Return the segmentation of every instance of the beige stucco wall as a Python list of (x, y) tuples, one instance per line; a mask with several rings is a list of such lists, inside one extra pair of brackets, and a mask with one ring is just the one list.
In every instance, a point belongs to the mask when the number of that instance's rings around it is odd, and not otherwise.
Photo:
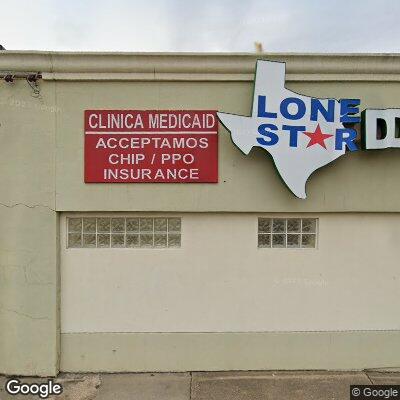
[(399, 368), (400, 350), (399, 343), (400, 331), (335, 331), (333, 332), (273, 332), (197, 333), (83, 333), (61, 334), (61, 371), (117, 372), (138, 371), (203, 371), (242, 370), (295, 370), (302, 369), (357, 370), (379, 368)]
[[(0, 52), (0, 73), (29, 71), (42, 73), (40, 97), (34, 97), (32, 90), (22, 78), (10, 85), (0, 80), (1, 181), (0, 267), (0, 373), (44, 375), (58, 373), (59, 315), (58, 308), (59, 292), (58, 212), (71, 211), (238, 212), (312, 212), (321, 213), (362, 212), (397, 213), (400, 208), (400, 187), (398, 181), (400, 158), (397, 149), (347, 155), (312, 175), (307, 188), (309, 197), (306, 201), (295, 199), (280, 181), (270, 159), (259, 149), (246, 158), (231, 143), (228, 135), (221, 127), (219, 142), (220, 182), (216, 185), (146, 185), (142, 184), (88, 185), (83, 184), (83, 110), (91, 108), (204, 108), (244, 114), (250, 111), (256, 55), (176, 55), (51, 53), (29, 52)], [(310, 95), (326, 97), (361, 97), (363, 107), (398, 107), (398, 94), (400, 90), (400, 59), (398, 55), (290, 55), (266, 55), (262, 58), (288, 61), (288, 88)], [(393, 308), (389, 307), (376, 317), (361, 316), (365, 327), (373, 329), (373, 323), (388, 327)], [(63, 340), (64, 351), (82, 360), (80, 348), (85, 339)], [(350, 253), (345, 261), (351, 261), (350, 272), (356, 276), (355, 267), (360, 268), (360, 257)], [(388, 280), (390, 270), (386, 270), (385, 283), (389, 289), (384, 300), (395, 293), (395, 283)], [(369, 279), (381, 279), (367, 259)], [(374, 224), (375, 218), (389, 218), (387, 213), (379, 217), (366, 214), (366, 224)], [(94, 370), (101, 360), (90, 353), (90, 368)], [(381, 246), (391, 252), (384, 257), (394, 258), (394, 250), (385, 242)], [(393, 362), (394, 353), (386, 352), (383, 361)], [(392, 339), (380, 337), (383, 344), (389, 346)], [(396, 228), (388, 222), (394, 238)], [(356, 303), (358, 296), (346, 292)], [(193, 329), (199, 328), (189, 319)], [(194, 357), (200, 360), (201, 350)], [(162, 349), (163, 338), (158, 341)]]
[(400, 214), (341, 214), (333, 213), (310, 216), (319, 218), (318, 249), (258, 249), (257, 244), (257, 214), (239, 213), (209, 214), (182, 214), (182, 247), (178, 249), (66, 249), (65, 214), (61, 223), (61, 333), (107, 332), (259, 332), (400, 330), (399, 301), (400, 286), (396, 240), (400, 235)]
[[(400, 189), (397, 172), (400, 168), (400, 154), (398, 150), (371, 151), (345, 155), (333, 163), (315, 172), (310, 178), (307, 186), (308, 200), (304, 201), (293, 196), (280, 179), (269, 156), (261, 149), (253, 149), (249, 156), (243, 155), (232, 143), (229, 134), (220, 125), (219, 134), (219, 184), (118, 184), (85, 184), (83, 178), (83, 109), (154, 109), (215, 109), (249, 116), (252, 100), (253, 82), (186, 82), (179, 82), (70, 82), (57, 82), (57, 100), (61, 111), (57, 120), (57, 142), (59, 150), (57, 156), (57, 209), (64, 211), (118, 210), (135, 211), (261, 211), (286, 212), (301, 211), (314, 212), (351, 211), (400, 211)], [(321, 97), (358, 97), (362, 99), (361, 109), (367, 107), (392, 107), (398, 105), (399, 83), (333, 82), (304, 83), (289, 82), (288, 87), (298, 92)]]
[(55, 172), (55, 141), (54, 128), (56, 115), (51, 108), (54, 104), (54, 84), (43, 85), (41, 98), (32, 98), (32, 90), (24, 81), (18, 81), (11, 85), (0, 80), (0, 135), (1, 139), (0, 154), (0, 308), (0, 373), (32, 375), (53, 375), (58, 371), (59, 339), (59, 322), (58, 218), (55, 208), (55, 192), (54, 188)]

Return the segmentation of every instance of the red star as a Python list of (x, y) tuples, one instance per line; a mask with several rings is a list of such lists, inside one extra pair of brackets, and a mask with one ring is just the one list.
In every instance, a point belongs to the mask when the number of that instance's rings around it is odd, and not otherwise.
[(315, 144), (318, 144), (326, 149), (325, 140), (333, 136), (334, 135), (322, 133), (319, 124), (318, 124), (315, 130), (315, 132), (302, 132), (310, 138), (310, 140), (307, 146), (307, 148)]

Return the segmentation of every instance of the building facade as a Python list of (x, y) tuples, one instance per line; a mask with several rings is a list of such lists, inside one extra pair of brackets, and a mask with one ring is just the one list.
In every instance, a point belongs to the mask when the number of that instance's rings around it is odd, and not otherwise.
[(400, 270), (398, 242), (400, 237), (400, 150), (392, 148), (376, 151), (349, 152), (309, 176), (306, 199), (295, 197), (279, 177), (272, 160), (263, 149), (255, 148), (246, 156), (232, 143), (230, 134), (222, 124), (217, 124), (217, 148), (205, 165), (216, 161), (214, 181), (174, 183), (142, 182), (94, 183), (84, 172), (97, 162), (85, 152), (85, 110), (210, 110), (246, 116), (251, 114), (257, 58), (286, 62), (286, 88), (312, 98), (361, 99), (360, 109), (400, 108), (400, 59), (399, 55), (205, 54), (155, 54), (7, 52), (0, 53), (0, 92), (1, 176), (0, 239), (0, 374), (54, 375), (61, 371), (168, 371), (286, 369), (351, 369), (400, 367)]

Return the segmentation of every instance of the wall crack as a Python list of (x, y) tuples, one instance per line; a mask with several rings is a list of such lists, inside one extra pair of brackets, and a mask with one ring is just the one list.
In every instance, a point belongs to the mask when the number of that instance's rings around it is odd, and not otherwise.
[(51, 319), (47, 317), (41, 316), (38, 317), (11, 309), (3, 307), (0, 307), (0, 310), (3, 310), (8, 312), (13, 313), (20, 316), (34, 320), (46, 320), (50, 321)]
[(0, 206), (3, 206), (9, 208), (13, 208), (19, 206), (27, 207), (28, 208), (32, 209), (40, 207), (48, 209), (52, 211), (56, 212), (56, 210), (46, 205), (42, 204), (35, 204), (31, 205), (23, 203), (6, 204), (0, 202)]

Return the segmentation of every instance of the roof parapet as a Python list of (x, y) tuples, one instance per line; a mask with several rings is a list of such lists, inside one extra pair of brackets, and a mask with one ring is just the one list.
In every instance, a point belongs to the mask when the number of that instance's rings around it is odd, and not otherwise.
[(82, 52), (44, 52), (22, 51), (5, 51), (0, 53), (0, 72), (40, 71), (44, 80), (105, 80), (128, 81), (250, 81), (254, 79), (256, 59), (263, 59), (286, 62), (287, 66), (287, 81), (400, 81), (400, 54), (325, 54), (265, 53), (261, 54), (249, 53), (126, 53)]

